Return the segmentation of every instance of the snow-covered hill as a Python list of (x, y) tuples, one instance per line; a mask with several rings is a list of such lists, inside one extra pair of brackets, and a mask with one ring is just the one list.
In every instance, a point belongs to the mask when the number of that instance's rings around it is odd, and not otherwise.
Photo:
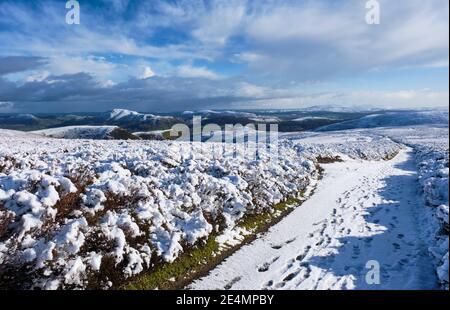
[[(364, 129), (346, 131), (285, 134), (280, 138), (278, 160), (272, 160), (263, 153), (259, 154), (259, 160), (248, 158), (242, 144), (236, 146), (236, 156), (207, 150), (218, 145), (164, 141), (105, 141), (58, 139), (7, 131), (0, 141), (0, 266), (0, 284), (11, 287), (55, 289), (59, 288), (114, 287), (143, 272), (152, 273), (154, 262), (172, 263), (183, 253), (211, 238), (224, 247), (242, 242), (242, 236), (253, 232), (239, 225), (249, 216), (278, 212), (275, 204), (303, 193), (309, 193), (318, 176), (318, 164), (341, 160), (333, 170), (326, 170), (319, 196), (281, 222), (290, 224), (268, 239), (267, 251), (256, 248), (258, 260), (246, 260), (244, 273), (225, 282), (224, 287), (238, 287), (252, 283), (258, 288), (361, 288), (361, 263), (374, 255), (382, 260), (386, 254), (387, 265), (396, 279), (407, 273), (411, 281), (407, 283), (383, 278), (385, 288), (418, 288), (417, 274), (427, 273), (427, 288), (437, 269), (442, 286), (448, 284), (448, 211), (448, 168), (448, 127), (421, 126), (414, 129), (410, 127)], [(79, 134), (79, 129), (53, 129), (53, 136), (66, 137)], [(112, 126), (85, 132), (91, 135), (111, 133)], [(277, 269), (266, 274), (275, 277), (257, 283), (276, 260)], [(417, 227), (412, 221), (428, 213), (430, 217)], [(423, 202), (415, 185), (424, 190)], [(426, 234), (421, 233), (422, 226), (430, 231)], [(225, 278), (242, 269), (235, 268)], [(411, 204), (419, 216), (411, 213)], [(353, 256), (350, 266), (344, 263)]]
[(431, 124), (449, 124), (449, 113), (444, 111), (403, 111), (399, 112), (389, 112), (365, 116), (359, 119), (347, 121), (318, 128), (316, 131), (333, 131), (350, 129), (383, 127), (402, 126), (422, 125)]
[(151, 122), (155, 122), (159, 120), (171, 120), (174, 118), (170, 116), (162, 116), (151, 114), (145, 114), (134, 111), (123, 109), (114, 109), (109, 113), (109, 117), (107, 119), (108, 121), (119, 122), (117, 121), (123, 122), (138, 121)]
[(48, 137), (63, 139), (91, 139), (95, 140), (130, 139), (139, 139), (122, 129), (116, 126), (67, 126), (69, 127), (64, 127), (41, 130), (32, 132), (35, 134)]
[[(108, 287), (135, 275), (152, 269), (151, 261), (173, 262), (181, 253), (195, 244), (199, 244), (212, 234), (223, 236), (236, 236), (244, 231), (238, 224), (248, 215), (275, 212), (274, 205), (291, 197), (299, 197), (317, 175), (316, 154), (306, 154), (291, 141), (280, 143), (278, 159), (272, 160), (261, 152), (259, 161), (246, 157), (243, 143), (236, 146), (236, 157), (205, 150), (215, 144), (196, 144), (162, 141), (95, 141), (77, 140), (8, 138), (0, 140), (0, 201), (3, 208), (0, 213), (1, 227), (11, 227), (3, 232), (0, 247), (0, 263), (13, 274), (19, 269), (26, 273), (26, 281), (8, 284), (25, 287), (58, 288), (83, 288), (89, 285)], [(400, 146), (390, 140), (374, 139), (372, 143), (379, 143), (377, 158), (383, 157), (389, 152), (397, 152)], [(114, 280), (103, 277), (112, 273), (116, 274)], [(354, 147), (352, 153), (356, 150), (367, 145), (359, 144)]]
[(32, 114), (0, 114), (0, 124), (9, 125), (28, 125), (30, 126), (39, 123), (40, 119), (34, 115)]
[(3, 138), (21, 138), (19, 139), (33, 138), (31, 139), (41, 138), (42, 136), (38, 134), (27, 132), (12, 130), (4, 129), (0, 129), (0, 137)]

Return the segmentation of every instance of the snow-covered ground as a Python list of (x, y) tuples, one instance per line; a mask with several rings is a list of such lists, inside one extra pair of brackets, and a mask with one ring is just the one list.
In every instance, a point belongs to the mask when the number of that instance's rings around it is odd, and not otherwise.
[[(285, 138), (300, 144), (295, 147), (305, 153), (320, 153), (332, 156), (337, 150), (348, 156), (344, 162), (325, 165), (325, 175), (314, 195), (265, 235), (236, 253), (203, 278), (190, 285), (191, 289), (409, 289), (425, 289), (448, 288), (448, 125), (423, 126), (330, 132), (326, 134), (316, 133), (284, 134)], [(410, 146), (390, 161), (359, 161), (354, 158), (371, 158), (380, 159), (380, 153), (374, 140), (380, 135)], [(365, 281), (374, 260), (380, 267), (380, 285), (370, 285)]]
[[(417, 225), (416, 216), (423, 212), (417, 190), (416, 174), (412, 150), (408, 149), (402, 151), (395, 159), (388, 161), (365, 161), (355, 160), (325, 165), (325, 174), (314, 195), (266, 234), (251, 244), (242, 248), (214, 270), (207, 276), (193, 283), (190, 289), (372, 289), (433, 289), (437, 287), (436, 277), (428, 260), (427, 246), (421, 240), (421, 233)], [(367, 273), (366, 264), (374, 260), (380, 264), (380, 285), (371, 285), (364, 281)]]
[[(66, 140), (10, 136), (0, 140), (0, 220), (1, 224), (0, 257), (3, 275), (15, 274), (19, 268), (27, 280), (18, 284), (24, 287), (63, 288), (76, 288), (89, 286), (92, 276), (108, 266), (119, 273), (119, 278), (127, 278), (151, 268), (152, 262), (159, 261), (172, 262), (187, 248), (205, 239), (212, 233), (232, 230), (245, 215), (270, 210), (275, 204), (304, 190), (317, 172), (313, 162), (290, 148), (280, 148), (279, 160), (271, 160), (262, 154), (259, 162), (246, 157), (241, 145), (236, 148), (240, 152), (234, 157), (199, 151), (201, 145), (175, 142)], [(105, 278), (96, 284), (105, 287), (115, 284), (112, 279)]]
[(113, 131), (119, 127), (116, 126), (68, 126), (66, 127), (62, 127), (42, 130), (31, 132), (35, 134), (49, 137), (63, 139), (108, 139)]
[(432, 111), (409, 111), (389, 112), (385, 112), (377, 114), (372, 114), (355, 120), (351, 120), (325, 126), (324, 126), (316, 130), (321, 131), (331, 131), (351, 129), (362, 128), (377, 128), (381, 127), (404, 126), (431, 125), (444, 124), (448, 127), (449, 121), (449, 111), (430, 110)]
[(430, 254), (441, 284), (443, 288), (449, 289), (449, 178), (449, 131), (448, 126), (443, 125), (439, 126), (422, 126), (399, 128), (388, 128), (376, 130), (381, 134), (388, 135), (393, 139), (409, 146), (415, 150), (415, 162), (417, 166), (419, 182), (421, 188), (422, 196), (421, 202), (425, 205), (425, 212), (421, 218), (421, 225), (423, 229)]
[[(422, 225), (415, 225), (414, 211), (421, 215), (426, 206), (419, 197), (417, 177), (431, 182), (430, 177), (444, 176), (448, 185), (448, 145), (437, 153), (421, 152), (413, 146), (421, 142), (425, 149), (449, 137), (442, 126), (427, 137), (421, 127), (413, 132), (417, 140), (392, 160), (406, 142), (406, 133), (387, 129), (379, 129), (318, 133), (286, 134), (280, 139), (278, 160), (272, 160), (263, 153), (258, 161), (246, 157), (242, 146), (237, 146), (238, 156), (225, 156), (212, 152), (201, 152), (201, 144), (164, 141), (107, 141), (54, 139), (0, 130), (0, 275), (11, 286), (53, 288), (111, 287), (130, 277), (152, 269), (154, 262), (172, 262), (183, 252), (214, 234), (223, 242), (230, 242), (244, 231), (237, 225), (247, 215), (273, 210), (274, 205), (309, 188), (317, 175), (317, 160), (340, 159), (344, 162), (327, 165), (325, 178), (319, 182), (319, 189), (309, 200), (272, 229), (268, 235), (243, 248), (204, 279), (195, 283), (193, 287), (217, 288), (228, 287), (282, 288), (357, 288), (364, 287), (358, 272), (363, 272), (358, 263), (370, 258), (380, 259), (383, 288), (417, 288), (421, 279), (423, 287), (433, 288), (435, 268), (443, 275), (444, 249), (435, 246), (442, 246), (445, 234), (440, 227), (442, 221), (431, 221), (448, 208), (448, 196), (434, 200), (440, 213), (429, 214), (430, 232), (422, 240)], [(259, 253), (256, 266), (251, 260), (253, 256), (242, 256), (241, 265), (253, 268), (231, 278), (220, 270), (244, 251)], [(420, 181), (427, 197), (433, 198), (438, 183)], [(438, 253), (433, 262), (424, 260), (428, 253)], [(417, 270), (405, 281), (397, 278)], [(420, 163), (429, 160), (424, 170)], [(341, 239), (350, 242), (338, 245)], [(440, 161), (439, 165), (434, 164), (433, 158)], [(294, 284), (304, 277), (302, 284)]]

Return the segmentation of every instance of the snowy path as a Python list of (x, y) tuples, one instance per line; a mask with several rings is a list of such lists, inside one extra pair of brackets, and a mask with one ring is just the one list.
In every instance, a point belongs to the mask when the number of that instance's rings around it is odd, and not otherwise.
[[(190, 285), (191, 289), (431, 289), (436, 288), (435, 273), (430, 263), (425, 245), (421, 243), (421, 236), (418, 227), (417, 220), (423, 207), (421, 198), (418, 194), (416, 174), (412, 150), (403, 150), (394, 160), (378, 162), (363, 162), (355, 161), (325, 165), (325, 175), (313, 196), (267, 233), (252, 243), (242, 248), (203, 278)], [(380, 285), (370, 285), (366, 283), (365, 278), (368, 271), (366, 263), (372, 259), (380, 263)]]

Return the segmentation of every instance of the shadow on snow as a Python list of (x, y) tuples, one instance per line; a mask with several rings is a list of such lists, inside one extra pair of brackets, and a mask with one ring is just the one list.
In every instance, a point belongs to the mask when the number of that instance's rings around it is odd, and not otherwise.
[[(436, 288), (436, 277), (425, 245), (423, 245), (417, 232), (411, 232), (411, 227), (418, 228), (416, 215), (417, 209), (423, 206), (421, 201), (414, 201), (419, 198), (417, 176), (413, 161), (409, 160), (394, 167), (406, 172), (401, 175), (393, 175), (384, 179), (385, 186), (378, 191), (378, 195), (384, 199), (383, 203), (374, 205), (364, 211), (365, 224), (358, 228), (358, 234), (364, 233), (369, 236), (359, 237), (352, 236), (337, 238), (341, 244), (335, 248), (336, 252), (325, 256), (315, 256), (308, 260), (309, 265), (318, 267), (332, 273), (337, 277), (352, 276), (355, 289), (431, 289)], [(370, 269), (366, 268), (366, 262), (376, 260), (380, 266), (380, 285), (366, 283), (366, 275)]]

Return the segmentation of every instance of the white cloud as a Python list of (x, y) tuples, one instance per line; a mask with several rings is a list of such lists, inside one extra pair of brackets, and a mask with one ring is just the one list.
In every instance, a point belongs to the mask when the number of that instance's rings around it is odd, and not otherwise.
[(101, 57), (92, 56), (92, 55), (84, 57), (82, 56), (69, 56), (64, 54), (55, 55), (49, 58), (49, 63), (46, 69), (55, 75), (72, 74), (81, 72), (88, 73), (94, 76), (99, 77), (107, 77), (113, 74), (114, 71), (117, 67), (117, 65), (111, 62), (108, 62), (105, 58)]
[(42, 71), (34, 72), (34, 73), (26, 77), (25, 80), (27, 82), (41, 82), (48, 78), (50, 76), (50, 72), (48, 70), (44, 70)]
[(417, 0), (385, 1), (381, 0), (381, 9), (382, 17), (380, 26), (367, 25), (364, 20), (365, 12), (364, 1), (347, 1), (331, 6), (328, 2), (318, 1), (294, 2), (272, 7), (268, 5), (246, 17), (245, 22), (244, 33), (252, 53), (260, 57), (245, 57), (245, 52), (241, 53), (242, 59), (248, 62), (253, 70), (262, 73), (270, 71), (272, 75), (288, 76), (298, 80), (319, 79), (329, 79), (338, 74), (346, 75), (364, 72), (378, 68), (429, 67), (448, 67), (449, 28), (448, 1), (440, 0), (421, 1)]
[(178, 77), (189, 78), (196, 78), (215, 79), (219, 79), (220, 77), (219, 75), (205, 67), (196, 67), (189, 65), (182, 65), (177, 68), (176, 74)]
[(240, 86), (236, 94), (238, 96), (254, 98), (260, 98), (265, 96), (267, 92), (267, 89), (263, 87), (252, 84), (251, 83), (243, 82)]
[(143, 69), (143, 71), (140, 77), (141, 79), (145, 79), (153, 77), (156, 75), (152, 69), (151, 67), (147, 66)]
[(294, 94), (288, 97), (265, 98), (242, 102), (236, 102), (232, 105), (236, 108), (265, 108), (292, 109), (313, 106), (360, 107), (369, 108), (379, 108), (394, 109), (417, 108), (448, 107), (449, 95), (449, 91), (434, 91), (426, 89), (420, 90), (410, 90), (388, 91), (379, 90), (375, 91), (371, 90), (365, 90), (341, 92), (334, 92)]
[[(448, 19), (448, 0), (381, 0), (381, 24), (377, 26), (366, 25), (364, 1), (339, 1), (247, 0), (214, 0), (208, 1), (176, 0), (172, 1), (154, 0), (140, 3), (139, 10), (127, 10), (128, 0), (103, 0), (111, 4), (111, 12), (100, 12), (90, 5), (83, 9), (83, 23), (76, 27), (68, 27), (61, 22), (61, 9), (53, 2), (46, 2), (35, 6), (9, 1), (0, 2), (0, 19), (5, 26), (0, 33), (0, 42), (9, 42), (0, 49), (0, 56), (17, 55), (14, 66), (3, 66), (4, 72), (0, 81), (0, 100), (17, 102), (11, 93), (22, 98), (22, 102), (35, 100), (25, 98), (28, 90), (35, 97), (43, 98), (33, 89), (15, 89), (17, 80), (31, 88), (57, 81), (57, 75), (75, 75), (81, 72), (88, 74), (78, 76), (80, 89), (68, 89), (71, 98), (84, 95), (90, 100), (105, 92), (105, 102), (115, 98), (128, 86), (140, 87), (141, 92), (119, 99), (124, 100), (167, 102), (189, 98), (201, 101), (198, 105), (225, 104), (246, 98), (248, 106), (297, 107), (307, 104), (372, 104), (382, 106), (426, 106), (448, 104), (448, 91), (418, 90), (421, 78), (425, 87), (437, 82), (436, 89), (446, 89), (442, 84), (442, 69), (438, 75), (431, 74), (429, 68), (448, 68)], [(412, 87), (408, 85), (409, 79), (398, 68), (425, 70), (427, 74), (422, 77), (417, 74)], [(307, 81), (327, 82), (321, 93), (308, 92)], [(385, 81), (376, 76), (389, 76), (393, 71), (399, 79), (397, 84), (391, 85), (392, 78)], [(225, 67), (232, 62), (225, 74), (211, 69)], [(354, 89), (373, 89), (372, 80), (378, 88), (391, 90), (370, 91)], [(424, 80), (430, 76), (434, 78), (432, 82)], [(50, 100), (60, 94), (51, 93)], [(91, 88), (86, 83), (97, 83)], [(29, 63), (24, 67), (26, 57)], [(46, 61), (36, 63), (41, 58)]]
[(227, 42), (228, 38), (234, 34), (238, 29), (243, 19), (246, 10), (245, 1), (219, 1), (211, 2), (212, 10), (206, 14), (200, 15), (197, 20), (198, 25), (193, 32), (193, 36), (204, 43), (209, 44), (214, 44), (223, 45)]

